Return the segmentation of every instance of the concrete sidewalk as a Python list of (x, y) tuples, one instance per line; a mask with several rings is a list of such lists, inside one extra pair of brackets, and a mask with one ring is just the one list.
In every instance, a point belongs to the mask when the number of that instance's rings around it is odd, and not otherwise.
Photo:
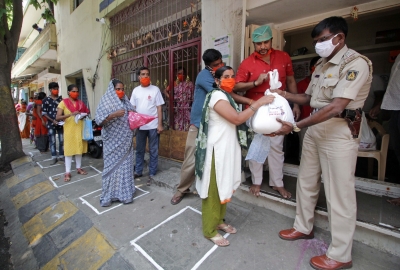
[[(155, 178), (156, 183), (149, 187), (145, 185), (147, 178), (136, 179), (137, 192), (133, 204), (125, 205), (114, 203), (111, 207), (105, 208), (100, 207), (102, 159), (83, 158), (82, 166), (88, 171), (88, 175), (82, 176), (72, 172), (71, 182), (63, 182), (64, 165), (61, 161), (51, 167), (49, 154), (42, 155), (35, 151), (28, 141), (24, 139), (24, 150), (29, 155), (12, 163), (13, 173), (0, 179), (0, 206), (3, 210), (9, 225), (5, 229), (5, 233), (12, 243), (10, 251), (15, 269), (208, 269), (311, 269), (309, 261), (312, 256), (323, 254), (326, 250), (330, 241), (330, 233), (317, 227), (314, 240), (302, 240), (291, 242), (281, 240), (277, 234), (280, 229), (292, 227), (293, 219), (264, 208), (235, 199), (228, 206), (226, 221), (236, 227), (239, 232), (235, 235), (226, 235), (231, 243), (229, 247), (219, 248), (203, 237), (201, 227), (201, 199), (194, 195), (189, 195), (179, 204), (175, 206), (170, 204), (173, 188), (179, 182), (179, 163), (164, 162)], [(353, 248), (353, 269), (400, 269), (400, 258), (380, 251), (355, 241)]]

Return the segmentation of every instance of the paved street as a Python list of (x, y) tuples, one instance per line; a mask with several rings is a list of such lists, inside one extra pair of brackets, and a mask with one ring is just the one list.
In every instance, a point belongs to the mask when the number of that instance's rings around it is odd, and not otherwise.
[[(99, 198), (101, 191), (101, 172), (103, 168), (103, 160), (84, 156), (82, 165), (89, 175), (78, 175), (73, 170), (71, 182), (63, 182), (64, 164), (50, 165), (50, 154), (41, 154), (30, 145), (28, 140), (24, 140), (24, 150), (28, 156), (12, 163), (14, 173), (0, 179), (0, 205), (8, 222), (4, 232), (12, 243), (10, 251), (15, 269), (210, 269), (310, 269), (309, 260), (312, 256), (322, 254), (326, 251), (329, 241), (329, 232), (316, 228), (315, 239), (290, 242), (281, 240), (277, 234), (280, 229), (292, 227), (293, 219), (264, 208), (245, 203), (237, 199), (228, 205), (226, 221), (236, 227), (239, 232), (235, 235), (225, 235), (231, 243), (229, 247), (219, 248), (203, 237), (201, 227), (201, 199), (195, 195), (188, 196), (179, 204), (174, 206), (169, 203), (173, 192), (172, 187), (179, 182), (179, 163), (167, 162), (155, 178), (156, 183), (149, 187), (145, 186), (147, 173), (142, 178), (135, 181), (137, 192), (133, 204), (125, 205), (115, 203), (109, 208), (100, 207)], [(399, 269), (400, 258), (380, 251), (358, 242), (354, 242), (353, 251), (353, 269)]]

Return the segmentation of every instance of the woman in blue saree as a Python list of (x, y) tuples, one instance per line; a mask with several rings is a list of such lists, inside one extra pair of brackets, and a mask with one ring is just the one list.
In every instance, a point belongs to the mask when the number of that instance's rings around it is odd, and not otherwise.
[(104, 166), (102, 178), (102, 193), (100, 199), (100, 203), (102, 207), (109, 207), (113, 201), (119, 201), (125, 204), (132, 203), (135, 190), (134, 179), (134, 161), (133, 138), (134, 134), (129, 126), (128, 117), (129, 111), (135, 111), (125, 94), (123, 83), (115, 79), (110, 82), (106, 92), (101, 99), (96, 112), (95, 120), (97, 124), (103, 127), (102, 130)]

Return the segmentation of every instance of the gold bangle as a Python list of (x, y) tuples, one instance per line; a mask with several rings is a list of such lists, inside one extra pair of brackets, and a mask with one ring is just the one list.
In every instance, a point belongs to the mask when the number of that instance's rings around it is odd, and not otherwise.
[(286, 96), (286, 92), (288, 91), (284, 91), (285, 95), (284, 93), (284, 99)]
[(255, 82), (257, 81), (253, 81), (253, 82), (254, 87), (258, 87), (257, 86)]
[(252, 106), (250, 104), (249, 108), (255, 112), (257, 109), (256, 109)]

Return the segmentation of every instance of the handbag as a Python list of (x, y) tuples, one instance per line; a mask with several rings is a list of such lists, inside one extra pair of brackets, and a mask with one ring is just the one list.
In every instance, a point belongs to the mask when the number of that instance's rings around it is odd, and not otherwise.
[(83, 132), (82, 136), (83, 140), (88, 141), (93, 140), (93, 133), (92, 124), (92, 120), (88, 118), (84, 118), (86, 119), (83, 119)]

